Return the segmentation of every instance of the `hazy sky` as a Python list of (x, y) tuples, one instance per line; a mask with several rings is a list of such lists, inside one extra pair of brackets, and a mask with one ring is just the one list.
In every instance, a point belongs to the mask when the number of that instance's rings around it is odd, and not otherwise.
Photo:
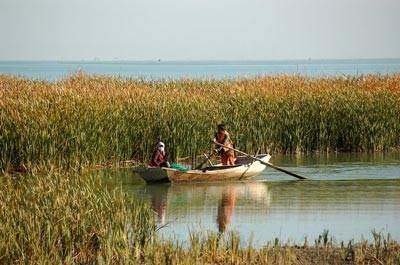
[(64, 60), (100, 58), (105, 59), (153, 60), (159, 58), (165, 60), (196, 60), (217, 59), (240, 60), (250, 60), (322, 58), (400, 58), (400, 0), (218, 0), (0, 0), (0, 60)]

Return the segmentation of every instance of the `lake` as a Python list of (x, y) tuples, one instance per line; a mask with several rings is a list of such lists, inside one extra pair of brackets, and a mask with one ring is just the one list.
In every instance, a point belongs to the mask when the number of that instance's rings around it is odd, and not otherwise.
[(264, 75), (289, 74), (296, 74), (308, 76), (331, 76), (350, 75), (373, 74), (387, 74), (400, 72), (400, 59), (373, 59), (351, 60), (313, 60), (290, 60), (268, 61), (59, 61), (0, 61), (0, 73), (16, 75), (38, 79), (52, 80), (58, 80), (80, 70), (89, 73), (94, 74), (118, 76), (132, 78), (157, 79), (194, 78), (212, 78), (219, 79), (226, 78), (249, 77)]
[(252, 240), (254, 245), (259, 246), (278, 237), (282, 241), (302, 243), (307, 236), (310, 243), (327, 229), (336, 242), (351, 240), (372, 239), (372, 230), (390, 234), (395, 240), (400, 240), (400, 153), (374, 155), (370, 154), (342, 154), (295, 156), (279, 156), (273, 157), (272, 163), (303, 174), (313, 179), (308, 181), (298, 181), (271, 169), (266, 169), (263, 174), (248, 182), (200, 183), (179, 185), (169, 184), (147, 185), (143, 183), (129, 170), (122, 170), (107, 172), (107, 176), (122, 184), (125, 190), (149, 202), (157, 214), (159, 226), (164, 226), (160, 231), (161, 236), (186, 241), (190, 231), (209, 231), (224, 233), (235, 231), (245, 240)]

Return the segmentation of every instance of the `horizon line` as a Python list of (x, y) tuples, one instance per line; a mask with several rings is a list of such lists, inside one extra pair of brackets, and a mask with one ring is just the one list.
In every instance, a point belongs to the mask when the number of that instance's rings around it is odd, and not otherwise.
[(163, 58), (155, 59), (118, 59), (120, 58), (108, 59), (95, 58), (89, 59), (10, 59), (4, 60), (0, 59), (0, 62), (61, 62), (59, 63), (68, 62), (89, 62), (93, 63), (110, 62), (153, 62), (157, 63), (170, 62), (269, 62), (292, 61), (343, 61), (366, 60), (400, 60), (400, 57), (382, 57), (360, 58), (313, 58), (308, 58), (284, 59), (161, 59)]

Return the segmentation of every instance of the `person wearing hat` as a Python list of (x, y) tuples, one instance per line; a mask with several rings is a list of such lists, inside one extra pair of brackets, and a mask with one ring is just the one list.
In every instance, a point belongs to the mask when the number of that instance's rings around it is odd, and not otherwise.
[[(233, 144), (230, 138), (229, 134), (225, 129), (225, 125), (220, 123), (217, 127), (217, 131), (213, 140), (214, 143), (218, 143), (228, 147), (233, 148)], [(221, 156), (221, 163), (224, 165), (234, 165), (236, 160), (235, 154), (234, 151), (228, 148), (217, 146), (217, 150), (216, 148), (217, 153)]]
[(159, 141), (156, 145), (156, 147), (153, 153), (152, 158), (149, 164), (149, 166), (154, 167), (170, 167), (170, 165), (168, 161), (167, 160), (167, 155), (165, 149), (165, 145), (163, 142)]

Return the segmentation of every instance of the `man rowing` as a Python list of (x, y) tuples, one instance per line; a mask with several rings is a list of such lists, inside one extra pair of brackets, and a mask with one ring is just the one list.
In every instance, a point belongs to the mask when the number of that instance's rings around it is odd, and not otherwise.
[(217, 131), (213, 140), (214, 143), (218, 143), (223, 145), (227, 147), (225, 147), (217, 146), (217, 149), (216, 149), (218, 153), (221, 157), (221, 161), (222, 165), (234, 165), (236, 160), (235, 154), (233, 150), (232, 150), (228, 148), (233, 148), (233, 144), (230, 138), (229, 134), (225, 129), (225, 125), (220, 123), (217, 127)]

